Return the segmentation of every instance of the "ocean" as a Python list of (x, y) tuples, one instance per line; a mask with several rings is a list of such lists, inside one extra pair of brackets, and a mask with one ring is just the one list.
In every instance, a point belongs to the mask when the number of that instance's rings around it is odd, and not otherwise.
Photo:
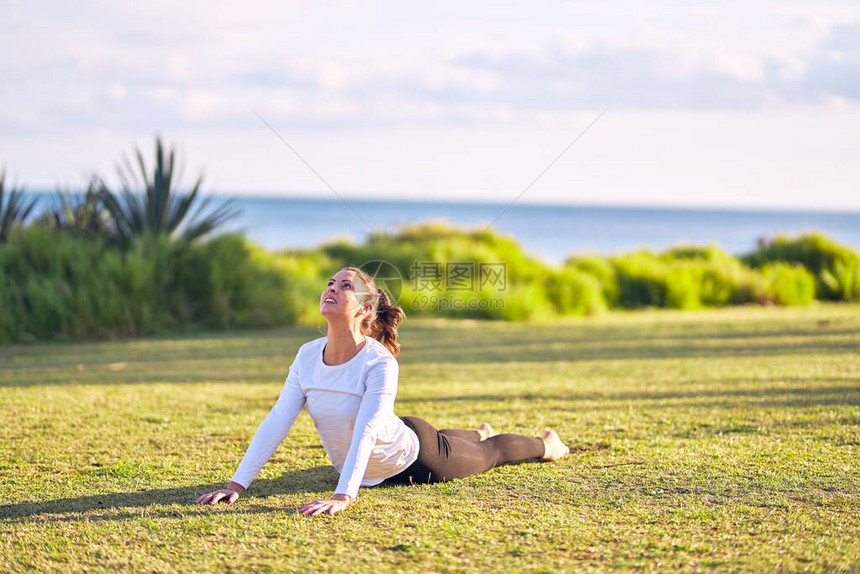
[[(336, 197), (320, 199), (315, 198), (232, 195), (241, 214), (224, 228), (230, 231), (242, 231), (251, 240), (271, 250), (312, 247), (337, 238), (348, 238), (356, 242), (362, 242), (371, 231), (391, 231), (402, 225), (433, 220), (445, 220), (455, 225), (483, 229), (491, 224), (495, 232), (513, 236), (527, 252), (549, 263), (559, 263), (571, 255), (588, 253), (609, 254), (644, 248), (663, 249), (673, 245), (716, 243), (732, 254), (742, 254), (754, 249), (758, 238), (776, 235), (819, 231), (860, 251), (860, 212), (779, 211), (528, 204), (522, 203), (445, 202), (346, 198), (348, 205)], [(30, 192), (42, 197), (35, 215), (50, 202), (52, 193)], [(213, 206), (228, 196), (213, 194)]]
[(391, 230), (401, 225), (430, 220), (446, 220), (456, 225), (484, 228), (490, 224), (499, 233), (512, 235), (530, 253), (550, 263), (559, 263), (572, 254), (594, 253), (609, 254), (643, 248), (661, 249), (678, 244), (718, 244), (730, 253), (741, 254), (754, 249), (758, 238), (782, 234), (795, 234), (816, 230), (860, 250), (860, 212), (823, 212), (590, 206), (452, 202), (371, 200), (348, 199), (348, 206), (338, 198), (314, 199), (290, 197), (256, 197), (242, 196), (235, 202), (243, 214), (228, 227), (244, 231), (249, 239), (273, 250), (297, 247), (310, 247), (335, 238), (347, 237), (359, 243), (373, 230), (380, 231)]

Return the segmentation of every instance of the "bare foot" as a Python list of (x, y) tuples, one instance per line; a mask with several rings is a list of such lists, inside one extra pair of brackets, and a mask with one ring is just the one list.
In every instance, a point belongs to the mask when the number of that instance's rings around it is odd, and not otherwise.
[(479, 433), (481, 441), (488, 439), (496, 434), (493, 429), (488, 423), (484, 422), (478, 427), (477, 432)]
[(550, 429), (546, 429), (544, 433), (543, 441), (545, 445), (545, 453), (542, 459), (551, 461), (561, 458), (569, 454), (570, 450), (568, 446), (563, 443), (557, 433)]

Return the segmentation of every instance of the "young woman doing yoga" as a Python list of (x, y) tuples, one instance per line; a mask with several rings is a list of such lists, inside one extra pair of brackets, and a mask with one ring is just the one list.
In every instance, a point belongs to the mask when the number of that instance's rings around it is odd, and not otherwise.
[(337, 272), (329, 281), (320, 298), (320, 311), (328, 323), (327, 335), (302, 345), (289, 369), (285, 384), (276, 403), (259, 427), (228, 486), (197, 498), (198, 503), (235, 502), (248, 487), (285, 437), (302, 409), (307, 408), (333, 465), (341, 474), (332, 498), (310, 502), (298, 510), (305, 515), (335, 514), (356, 500), (360, 486), (443, 482), (484, 472), (501, 464), (536, 459), (555, 460), (570, 452), (553, 430), (547, 430), (541, 438), (510, 434), (493, 435), (492, 428), (484, 422), (477, 430), (437, 429), (421, 418), (411, 416), (399, 417), (393, 413), (399, 374), (397, 329), (405, 314), (400, 307), (392, 304), (386, 292), (376, 287), (373, 279), (359, 268), (347, 267)]

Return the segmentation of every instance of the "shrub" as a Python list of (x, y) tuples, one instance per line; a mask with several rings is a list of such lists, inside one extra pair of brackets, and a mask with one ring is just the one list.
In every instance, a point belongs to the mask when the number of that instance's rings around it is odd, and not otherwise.
[(18, 314), (21, 310), (21, 306), (19, 302), (14, 300), (12, 292), (7, 284), (7, 280), (2, 268), (0, 266), (0, 345), (10, 342), (18, 331), (19, 319)]
[(764, 300), (764, 285), (761, 275), (743, 265), (735, 259), (730, 257), (726, 258), (719, 257), (706, 260), (692, 261), (682, 261), (674, 265), (683, 265), (697, 268), (696, 277), (696, 288), (700, 305), (704, 307), (714, 307), (739, 304), (756, 303)]
[(610, 261), (616, 273), (618, 288), (618, 300), (619, 306), (627, 308), (648, 307), (662, 307), (666, 305), (668, 292), (667, 266), (652, 253), (648, 251), (640, 251), (630, 254), (614, 257)]
[(759, 302), (764, 299), (764, 286), (761, 276), (742, 264), (739, 260), (715, 245), (699, 246), (684, 245), (671, 248), (660, 255), (660, 259), (669, 266), (669, 282), (666, 306), (683, 309), (687, 309)]
[[(550, 271), (542, 262), (527, 255), (513, 238), (498, 235), (492, 231), (459, 229), (446, 222), (437, 221), (406, 226), (395, 232), (378, 232), (373, 234), (365, 244), (355, 245), (347, 241), (339, 241), (322, 247), (319, 251), (342, 266), (351, 265), (358, 266), (368, 261), (383, 260), (395, 266), (405, 283), (400, 302), (408, 315), (448, 316), (512, 320), (547, 318), (556, 312), (545, 291)], [(446, 287), (444, 277), (447, 262), (474, 262), (476, 277), (473, 288), (463, 291)], [(505, 263), (506, 285), (504, 290), (486, 284), (481, 286), (478, 276), (480, 263), (500, 263)], [(427, 278), (420, 266), (424, 261), (431, 267), (438, 265), (442, 279), (438, 289), (431, 289), (418, 284), (422, 278)]]
[(492, 317), (508, 321), (533, 320), (547, 319), (553, 316), (554, 308), (548, 296), (544, 287), (541, 283), (536, 282), (532, 283), (512, 284), (507, 292), (490, 294), (494, 298), (502, 298), (503, 306), (498, 313), (493, 314)]
[(550, 302), (554, 307), (557, 313), (561, 315), (582, 315), (589, 316), (602, 313), (608, 308), (600, 281), (592, 275), (579, 270), (573, 267), (567, 266), (552, 274), (548, 277), (546, 292)]
[[(736, 259), (714, 246), (701, 248), (684, 247), (671, 249), (659, 255), (648, 251), (642, 251), (610, 258), (609, 262), (614, 270), (614, 282), (618, 291), (617, 305), (622, 308), (659, 307), (682, 309), (692, 309), (750, 303), (760, 303), (768, 300), (764, 278), (757, 272), (746, 267)], [(580, 262), (575, 262), (580, 268), (584, 268)], [(591, 268), (598, 267), (590, 261)]]
[(0, 173), (0, 243), (6, 241), (13, 229), (24, 224), (38, 203), (38, 198), (25, 199), (23, 188), (13, 187), (7, 189), (5, 170)]
[(717, 245), (710, 244), (705, 246), (695, 245), (677, 245), (670, 248), (661, 254), (661, 258), (669, 262), (684, 260), (705, 261), (723, 263), (731, 262), (736, 260), (733, 256), (727, 253)]
[(764, 265), (761, 270), (766, 282), (767, 294), (771, 301), (779, 305), (792, 306), (802, 306), (810, 304), (815, 299), (815, 277), (801, 265), (792, 265), (787, 263), (777, 262)]
[(8, 335), (11, 340), (39, 338), (64, 338), (84, 335), (92, 322), (98, 295), (90, 279), (95, 276), (94, 266), (100, 259), (100, 245), (89, 242), (83, 243), (71, 238), (61, 238), (57, 232), (40, 226), (32, 226), (26, 229), (19, 229), (10, 235), (9, 240), (0, 250), (0, 266), (4, 276), (5, 303), (0, 311), (4, 324), (14, 324), (16, 330)]
[(616, 307), (619, 303), (619, 290), (617, 274), (615, 268), (609, 260), (603, 257), (595, 256), (579, 256), (570, 258), (565, 262), (565, 266), (585, 273), (595, 278), (600, 286), (605, 303), (609, 307)]
[(860, 256), (851, 249), (836, 242), (819, 233), (814, 233), (795, 237), (778, 236), (769, 241), (760, 241), (759, 247), (753, 252), (741, 258), (749, 265), (758, 268), (773, 262), (782, 262), (802, 265), (815, 276), (818, 295), (823, 299), (833, 300), (848, 299), (853, 291), (853, 279), (850, 270), (860, 264)]
[(819, 275), (820, 281), (827, 293), (838, 300), (851, 301), (860, 301), (860, 258), (856, 258), (836, 261), (831, 269), (824, 269)]
[(144, 235), (135, 238), (128, 250), (122, 251), (99, 240), (77, 237), (40, 224), (15, 231), (0, 252), (0, 341), (23, 341), (35, 339), (75, 339), (91, 337), (109, 338), (192, 330), (202, 328), (260, 327), (293, 323), (296, 317), (294, 285), (277, 257), (247, 243), (239, 236), (222, 236), (210, 242), (191, 246), (175, 244), (165, 235)]
[(242, 236), (233, 234), (219, 236), (195, 249), (178, 251), (176, 275), (176, 287), (182, 291), (174, 305), (174, 313), (182, 317), (185, 322), (196, 322), (209, 328), (224, 329), (239, 327), (262, 327), (295, 323), (296, 314), (290, 300), (291, 286), (288, 274), (280, 269), (274, 256), (246, 242)]
[(56, 190), (52, 203), (48, 205), (38, 219), (39, 222), (71, 234), (85, 236), (93, 238), (98, 237), (108, 238), (110, 233), (110, 222), (108, 213), (99, 197), (98, 189), (99, 181), (92, 178), (85, 193), (79, 194), (66, 190)]
[[(514, 321), (569, 315), (594, 315), (608, 308), (662, 307), (689, 309), (748, 303), (807, 305), (815, 298), (818, 280), (839, 300), (860, 299), (860, 259), (850, 251), (821, 239), (799, 240), (792, 256), (818, 268), (820, 272), (777, 259), (792, 251), (778, 241), (749, 259), (759, 266), (753, 270), (715, 246), (677, 246), (659, 254), (645, 250), (612, 257), (571, 257), (561, 267), (551, 267), (527, 255), (513, 239), (487, 231), (458, 229), (442, 223), (409, 226), (397, 232), (375, 233), (362, 245), (341, 240), (315, 249), (270, 253), (235, 234), (221, 236), (204, 243), (173, 241), (167, 233), (137, 233), (122, 249), (101, 237), (36, 223), (26, 228), (14, 227), (7, 242), (0, 245), (0, 342), (46, 339), (109, 338), (193, 330), (262, 327), (296, 323), (319, 324), (318, 299), (329, 275), (340, 267), (376, 260), (388, 261), (398, 269), (404, 281), (399, 303), (409, 315), (483, 318)], [(444, 272), (446, 263), (461, 261), (480, 263), (505, 263), (505, 287), (475, 278), (474, 289), (458, 290), (441, 282), (438, 290), (422, 290), (411, 282), (416, 262), (429, 262)]]
[(673, 264), (666, 265), (665, 276), (665, 307), (684, 310), (697, 309), (703, 306), (701, 295), (701, 286), (704, 273), (704, 267), (700, 262), (692, 261), (680, 261)]

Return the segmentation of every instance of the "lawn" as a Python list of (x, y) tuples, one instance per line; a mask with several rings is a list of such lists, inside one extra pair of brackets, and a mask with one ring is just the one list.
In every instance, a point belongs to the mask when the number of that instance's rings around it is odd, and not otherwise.
[(544, 324), (409, 320), (403, 326), (398, 414), (418, 415), (442, 427), (474, 427), (486, 420), (500, 431), (534, 434), (551, 425), (572, 445), (573, 454), (560, 462), (511, 465), (449, 484), (362, 489), (358, 502), (337, 516), (305, 517), (294, 512), (300, 505), (330, 493), (338, 480), (305, 413), (244, 497), (234, 507), (192, 505), (193, 499), (229, 479), (255, 429), (274, 402), (298, 345), (321, 334), (306, 328), (83, 344), (64, 343), (0, 348), (0, 410), (4, 429), (0, 441), (0, 570), (221, 570), (458, 571), (630, 569), (811, 570), (860, 570), (860, 306), (823, 306), (800, 309), (735, 309), (700, 312), (639, 312)]

